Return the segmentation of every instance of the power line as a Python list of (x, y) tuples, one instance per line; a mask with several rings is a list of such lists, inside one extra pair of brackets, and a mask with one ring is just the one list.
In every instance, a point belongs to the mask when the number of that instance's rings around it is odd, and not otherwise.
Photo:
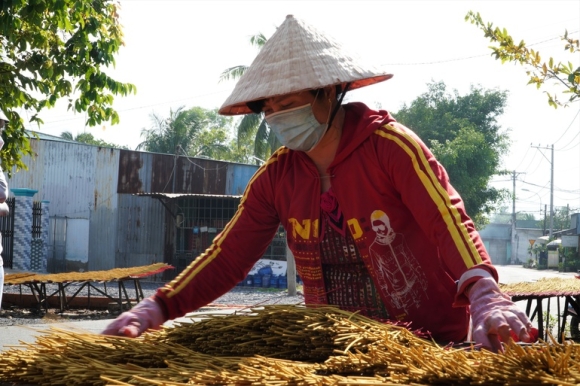
[[(448, 59), (444, 59), (436, 61), (425, 62), (407, 63), (385, 63), (381, 66), (403, 66), (426, 65), (441, 64), (459, 61), (463, 61), (478, 58), (484, 57), (488, 57), (491, 55), (489, 54), (482, 54)], [(527, 47), (538, 45), (552, 40), (561, 39), (561, 36), (549, 38), (538, 42), (528, 44)], [(568, 32), (568, 35), (571, 35), (580, 31), (580, 30), (575, 30), (577, 31)]]
[(547, 187), (545, 186), (549, 183), (546, 183), (544, 186), (540, 185), (525, 181), (521, 180), (520, 181), (521, 183), (532, 186), (537, 187), (542, 189), (546, 189)]
[(569, 146), (558, 149), (556, 150), (561, 151), (568, 151), (573, 149), (579, 145), (580, 145), (580, 141), (579, 140), (577, 144), (573, 143), (573, 142), (576, 138), (580, 136), (580, 129), (579, 131), (569, 142)]
[[(563, 137), (568, 131), (572, 126), (572, 125), (580, 113), (580, 108), (579, 108), (576, 114), (573, 118), (569, 125), (564, 132), (554, 143), (556, 143), (562, 139)], [(577, 133), (576, 135), (572, 140), (577, 136), (579, 135)], [(556, 150), (560, 150), (562, 149), (558, 149)], [(570, 142), (569, 140), (568, 145)], [(580, 131), (579, 132), (580, 134)]]
[(532, 165), (534, 161), (536, 158), (537, 153), (534, 153), (533, 156), (532, 160), (528, 163), (528, 165), (525, 170), (528, 174), (532, 174), (536, 172), (541, 165), (541, 159), (538, 159), (537, 163), (534, 169), (530, 172), (528, 172), (529, 168), (533, 166)]
[[(530, 147), (528, 147), (525, 154), (524, 155), (521, 160), (519, 165), (514, 169), (517, 169), (515, 170), (520, 169), (520, 167), (526, 158), (527, 155), (530, 149)], [(535, 151), (532, 160), (532, 162), (535, 157), (536, 154)], [(531, 161), (530, 162), (531, 164)]]

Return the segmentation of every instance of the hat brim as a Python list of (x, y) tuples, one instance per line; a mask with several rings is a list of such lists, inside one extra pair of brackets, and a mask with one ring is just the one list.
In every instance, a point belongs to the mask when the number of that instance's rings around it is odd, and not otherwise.
[[(285, 93), (275, 94), (265, 97), (238, 103), (233, 105), (223, 106), (217, 111), (222, 115), (242, 115), (251, 113), (255, 113), (248, 106), (249, 103), (272, 97), (320, 88), (319, 86), (314, 88), (306, 88), (291, 90)], [(368, 86), (391, 79), (394, 74), (384, 74), (386, 75), (377, 76), (372, 78), (362, 79), (352, 82), (338, 82), (334, 84), (330, 84), (323, 87), (333, 87), (339, 85), (345, 86), (348, 83), (350, 83), (349, 91)]]

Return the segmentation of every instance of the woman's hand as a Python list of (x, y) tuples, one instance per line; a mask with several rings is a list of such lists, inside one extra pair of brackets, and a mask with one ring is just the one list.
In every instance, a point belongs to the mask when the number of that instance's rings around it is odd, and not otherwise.
[(160, 306), (154, 299), (150, 297), (143, 300), (130, 310), (123, 313), (107, 326), (101, 334), (106, 335), (124, 336), (134, 338), (139, 336), (148, 329), (159, 329), (166, 319)]
[(484, 347), (495, 352), (503, 352), (503, 348), (501, 342), (508, 342), (513, 333), (522, 342), (531, 342), (532, 325), (525, 313), (516, 306), (507, 295), (502, 293), (494, 279), (490, 277), (482, 278), (475, 282), (469, 290), (468, 296), (470, 303), (470, 310), (472, 318), (473, 336), (473, 340)]

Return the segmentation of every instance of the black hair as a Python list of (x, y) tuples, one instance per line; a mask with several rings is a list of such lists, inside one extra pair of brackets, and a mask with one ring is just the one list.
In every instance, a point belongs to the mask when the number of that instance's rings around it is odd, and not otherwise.
[[(262, 113), (265, 101), (264, 99), (260, 99), (254, 101), (246, 102), (246, 105), (253, 113), (258, 114)], [(344, 87), (340, 84), (335, 86), (336, 96), (340, 104), (350, 85), (348, 82)], [(312, 95), (316, 97), (320, 91), (325, 88), (319, 88), (317, 89), (312, 89), (308, 90)]]
[(264, 100), (262, 99), (260, 100), (246, 102), (247, 107), (254, 113), (257, 114), (263, 113), (262, 112), (264, 104)]

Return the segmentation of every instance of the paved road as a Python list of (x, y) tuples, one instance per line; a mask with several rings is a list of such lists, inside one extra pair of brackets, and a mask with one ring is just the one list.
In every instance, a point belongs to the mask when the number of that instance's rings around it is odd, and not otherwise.
[(535, 281), (541, 278), (548, 277), (574, 277), (575, 273), (568, 272), (564, 273), (558, 272), (554, 270), (542, 270), (523, 268), (522, 266), (510, 265), (504, 266), (496, 266), (498, 273), (500, 283), (510, 283), (531, 281)]
[[(4, 351), (13, 345), (18, 345), (21, 341), (29, 343), (33, 343), (37, 335), (53, 326), (63, 329), (67, 329), (82, 332), (88, 332), (99, 333), (111, 320), (97, 320), (95, 321), (84, 321), (50, 324), (42, 324), (18, 326), (4, 326), (0, 327), (0, 351)], [(522, 268), (521, 266), (497, 266), (500, 283), (507, 283), (529, 281), (534, 281), (543, 277), (572, 277), (574, 273), (561, 273), (551, 270), (539, 270)], [(518, 306), (525, 310), (525, 302), (517, 302)], [(555, 311), (555, 304), (553, 304), (551, 309)]]

